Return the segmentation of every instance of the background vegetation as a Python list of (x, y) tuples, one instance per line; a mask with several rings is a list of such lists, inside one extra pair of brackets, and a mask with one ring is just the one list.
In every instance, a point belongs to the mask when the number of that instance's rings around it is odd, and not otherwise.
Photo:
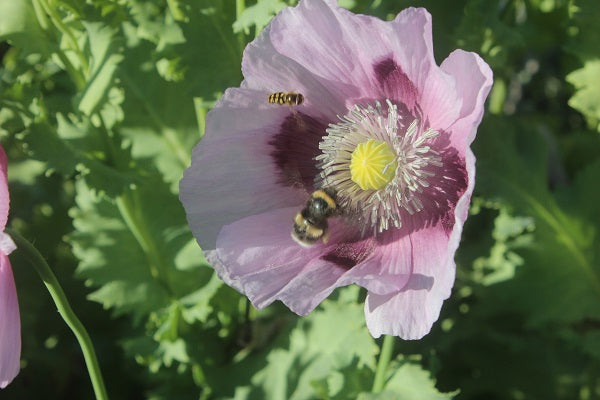
[[(228, 86), (239, 86), (242, 50), (280, 9), (295, 2), (276, 0), (243, 1), (184, 0), (0, 0), (0, 136), (9, 158), (11, 201), (10, 225), (32, 241), (53, 267), (95, 344), (111, 398), (120, 399), (460, 399), (599, 399), (600, 390), (600, 3), (596, 0), (462, 0), (448, 1), (346, 0), (341, 3), (352, 10), (389, 19), (406, 6), (426, 6), (433, 15), (434, 45), (438, 63), (456, 47), (478, 52), (494, 69), (495, 82), (474, 147), (477, 158), (477, 181), (471, 211), (457, 257), (458, 273), (455, 288), (431, 334), (419, 342), (398, 341), (385, 392), (370, 395), (379, 343), (365, 330), (362, 306), (364, 294), (356, 286), (339, 290), (310, 315), (301, 319), (278, 303), (262, 311), (253, 310), (242, 296), (220, 282), (205, 262), (189, 230), (177, 196), (178, 182), (203, 131), (205, 114)], [(1, 394), (2, 398), (86, 399), (93, 396), (78, 344), (62, 321), (38, 277), (17, 251), (11, 255), (20, 300), (23, 343), (22, 372)]]

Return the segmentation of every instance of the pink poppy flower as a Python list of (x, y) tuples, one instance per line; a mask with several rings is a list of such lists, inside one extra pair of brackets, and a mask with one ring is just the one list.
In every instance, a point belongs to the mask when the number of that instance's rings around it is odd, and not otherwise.
[[(4, 232), (0, 232), (0, 388), (6, 387), (16, 376), (20, 369), (20, 354), (21, 346), (19, 309), (15, 284), (8, 255), (16, 248), (11, 238)], [(7, 159), (4, 149), (0, 145), (0, 226), (3, 231), (7, 222), (9, 206), (9, 198), (7, 172)]]
[[(193, 159), (180, 184), (180, 197), (193, 233), (222, 280), (247, 296), (258, 309), (279, 299), (300, 316), (309, 313), (337, 287), (355, 283), (368, 289), (365, 311), (367, 325), (374, 338), (386, 333), (414, 340), (428, 333), (453, 285), (455, 272), (454, 254), (458, 246), (474, 183), (475, 159), (469, 147), (482, 117), (484, 102), (492, 83), (492, 71), (478, 55), (460, 50), (453, 51), (439, 67), (434, 60), (430, 16), (425, 9), (405, 9), (392, 22), (350, 12), (330, 0), (301, 0), (298, 6), (281, 11), (259, 37), (247, 46), (242, 63), (243, 81), (240, 88), (229, 88), (208, 116), (206, 134), (193, 153)], [(316, 189), (325, 189), (333, 195), (337, 208), (327, 225), (305, 213), (295, 217)], [(282, 105), (267, 101), (271, 93), (292, 92), (303, 94), (302, 104)], [(314, 233), (308, 247), (299, 245), (290, 235), (295, 220), (305, 232), (295, 238)]]

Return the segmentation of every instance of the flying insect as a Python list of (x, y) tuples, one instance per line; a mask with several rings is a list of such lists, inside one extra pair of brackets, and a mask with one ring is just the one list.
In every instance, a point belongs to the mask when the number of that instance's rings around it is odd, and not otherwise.
[(268, 100), (269, 103), (274, 104), (284, 105), (291, 106), (296, 106), (302, 104), (304, 100), (304, 96), (302, 94), (294, 92), (277, 92), (269, 95)]

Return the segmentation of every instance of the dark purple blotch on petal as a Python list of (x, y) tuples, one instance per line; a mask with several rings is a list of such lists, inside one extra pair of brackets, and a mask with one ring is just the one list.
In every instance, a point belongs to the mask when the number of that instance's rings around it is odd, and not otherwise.
[(467, 189), (468, 183), (468, 177), (464, 158), (459, 156), (458, 152), (455, 148), (448, 146), (448, 134), (444, 132), (440, 132), (440, 136), (435, 139), (431, 146), (434, 150), (438, 152), (443, 164), (441, 167), (431, 166), (427, 168), (436, 175), (427, 179), (430, 185), (419, 197), (423, 204), (424, 208), (420, 213), (415, 214), (416, 223), (415, 228), (431, 226), (440, 223), (448, 236), (452, 230), (455, 222), (454, 213), (458, 201)]
[(418, 91), (415, 85), (410, 80), (399, 65), (391, 58), (386, 58), (373, 66), (376, 79), (379, 84), (385, 98), (404, 104), (409, 110), (413, 109), (417, 101), (418, 95)]
[(331, 251), (321, 257), (323, 260), (331, 262), (344, 269), (350, 269), (364, 260), (368, 257), (376, 246), (376, 241), (373, 237), (368, 239), (352, 242), (340, 243), (334, 247)]
[(316, 166), (315, 157), (320, 154), (319, 143), (326, 132), (327, 124), (303, 113), (294, 111), (286, 117), (280, 126), (277, 133), (269, 143), (273, 148), (270, 154), (279, 172), (281, 184), (287, 186), (297, 186), (311, 192), (314, 187), (314, 179), (319, 171)]

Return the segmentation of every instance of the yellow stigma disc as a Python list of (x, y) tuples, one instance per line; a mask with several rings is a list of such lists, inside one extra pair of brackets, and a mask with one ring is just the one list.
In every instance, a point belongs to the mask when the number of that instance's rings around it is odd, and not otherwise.
[(362, 190), (378, 190), (384, 188), (394, 177), (396, 173), (397, 163), (396, 155), (387, 143), (373, 139), (367, 141), (359, 144), (352, 153), (350, 166), (351, 178)]

